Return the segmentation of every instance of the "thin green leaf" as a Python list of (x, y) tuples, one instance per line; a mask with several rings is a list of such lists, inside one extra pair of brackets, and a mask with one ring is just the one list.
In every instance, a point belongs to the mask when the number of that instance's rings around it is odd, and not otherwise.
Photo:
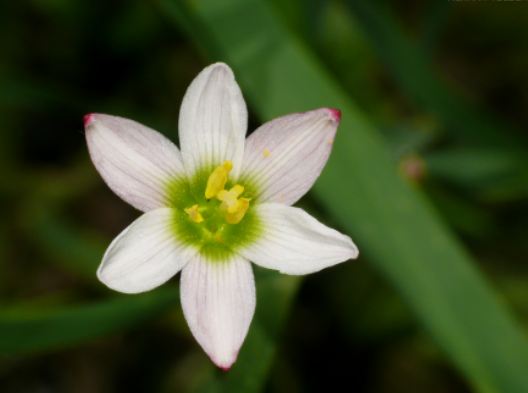
[(103, 255), (105, 247), (105, 241), (96, 234), (82, 230), (66, 221), (51, 210), (36, 212), (28, 222), (26, 231), (31, 234), (31, 239), (54, 263), (95, 283), (95, 273), (98, 265)]
[(95, 338), (113, 333), (134, 325), (165, 312), (178, 303), (178, 292), (173, 289), (166, 289), (143, 295), (131, 296), (124, 296), (98, 303), (72, 306), (62, 308), (44, 309), (25, 306), (4, 308), (0, 314), (0, 355), (13, 355), (65, 348)]
[(510, 199), (519, 198), (528, 193), (528, 168), (525, 160), (501, 150), (490, 148), (454, 148), (430, 153), (426, 155), (427, 170), (436, 178), (441, 178), (477, 193), (488, 199)]

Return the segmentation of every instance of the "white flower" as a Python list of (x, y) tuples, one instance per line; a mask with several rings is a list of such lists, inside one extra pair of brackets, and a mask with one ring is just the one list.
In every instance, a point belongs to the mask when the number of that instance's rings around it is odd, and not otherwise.
[(228, 369), (235, 361), (252, 319), (255, 307), (255, 285), (250, 261), (263, 267), (294, 275), (309, 274), (358, 256), (358, 250), (350, 238), (322, 224), (302, 210), (291, 206), (310, 189), (327, 161), (340, 117), (339, 110), (325, 108), (281, 117), (264, 124), (245, 140), (247, 121), (246, 105), (230, 68), (226, 64), (218, 63), (205, 68), (191, 84), (186, 93), (180, 110), (179, 125), (180, 150), (163, 135), (134, 121), (104, 114), (90, 114), (85, 117), (86, 138), (92, 161), (108, 186), (124, 200), (145, 213), (113, 240), (105, 253), (97, 274), (102, 282), (116, 291), (134, 293), (148, 291), (164, 283), (181, 270), (181, 301), (185, 317), (195, 338), (212, 360), (221, 368)]

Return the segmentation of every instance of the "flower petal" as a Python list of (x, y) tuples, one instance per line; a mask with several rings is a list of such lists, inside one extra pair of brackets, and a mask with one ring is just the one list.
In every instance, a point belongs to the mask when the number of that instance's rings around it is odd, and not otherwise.
[(263, 267), (277, 270), (286, 274), (299, 275), (312, 273), (358, 256), (358, 250), (350, 238), (324, 225), (301, 209), (280, 204), (268, 203), (255, 206), (256, 211), (263, 224), (263, 233), (258, 240), (238, 251), (242, 256)]
[(264, 124), (247, 138), (242, 168), (242, 177), (250, 176), (255, 178), (261, 185), (261, 192), (258, 196), (260, 202), (277, 202), (289, 205), (294, 203), (309, 190), (320, 174), (329, 157), (337, 127), (340, 120), (340, 111), (333, 109), (324, 108), (303, 113), (293, 114), (278, 118)]
[(117, 195), (136, 208), (142, 211), (147, 211), (167, 205), (165, 191), (167, 182), (171, 180), (185, 175), (179, 150), (172, 142), (160, 133), (129, 119), (102, 114), (88, 114), (85, 118), (86, 139), (92, 161), (106, 183)]
[(137, 293), (150, 290), (164, 283), (177, 273), (198, 251), (179, 242), (171, 228), (174, 211), (170, 208), (161, 208), (149, 212), (142, 215), (115, 238), (106, 251), (97, 273), (98, 279), (110, 288), (120, 292), (129, 293)]
[(227, 160), (233, 161), (233, 170), (230, 176), (237, 176), (240, 169), (244, 146), (244, 140), (247, 127), (247, 108), (239, 87), (230, 68), (224, 63), (216, 63), (205, 68), (193, 81), (186, 92), (180, 109), (179, 126), (179, 132), (180, 142), (184, 163), (189, 175), (193, 176), (196, 171), (206, 167), (215, 167)]
[(181, 274), (181, 301), (184, 314), (194, 337), (215, 364), (224, 369), (228, 369), (235, 362), (240, 348), (245, 338), (254, 313), (256, 300), (255, 295), (255, 286), (251, 264), (243, 258), (237, 256), (226, 262), (212, 262), (200, 255), (187, 264)]

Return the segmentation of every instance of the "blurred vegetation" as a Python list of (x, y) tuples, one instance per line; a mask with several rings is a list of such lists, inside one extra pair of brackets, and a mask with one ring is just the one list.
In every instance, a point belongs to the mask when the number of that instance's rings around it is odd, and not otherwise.
[[(320, 392), (335, 384), (356, 392), (528, 392), (528, 242), (528, 73), (528, 7), (524, 2), (303, 0), (158, 0), (96, 1), (32, 0), (0, 4), (0, 392), (61, 392)], [(256, 268), (258, 301), (256, 315), (236, 366), (227, 374), (215, 369), (190, 335), (179, 307), (177, 278), (151, 293), (129, 297), (112, 293), (96, 280), (95, 271), (106, 245), (139, 214), (107, 189), (89, 161), (82, 131), (82, 114), (100, 111), (136, 119), (176, 139), (179, 105), (189, 81), (207, 64), (221, 59), (233, 66), (250, 108), (250, 130), (277, 115), (333, 105), (343, 110), (343, 120), (331, 159), (315, 189), (299, 204), (325, 222), (350, 234), (362, 252), (360, 259), (299, 279)]]

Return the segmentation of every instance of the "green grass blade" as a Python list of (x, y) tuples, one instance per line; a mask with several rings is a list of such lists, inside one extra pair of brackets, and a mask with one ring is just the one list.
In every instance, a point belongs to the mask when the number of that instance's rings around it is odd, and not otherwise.
[(166, 311), (178, 304), (178, 292), (174, 289), (166, 289), (143, 295), (133, 296), (123, 296), (93, 304), (80, 305), (49, 309), (44, 309), (27, 306), (11, 306), (4, 308), (0, 314), (0, 355), (13, 355), (59, 349), (125, 329)]
[(448, 181), (490, 200), (497, 199), (519, 199), (528, 193), (528, 169), (526, 161), (522, 162), (516, 156), (503, 151), (492, 148), (471, 148), (466, 147), (460, 148), (444, 149), (440, 151), (430, 153), (425, 156), (428, 171), (434, 178), (443, 178)]
[(101, 285), (96, 279), (95, 273), (100, 262), (106, 246), (109, 242), (104, 240), (95, 233), (84, 231), (71, 223), (66, 221), (49, 207), (48, 211), (42, 210), (33, 214), (32, 219), (27, 226), (27, 230), (32, 236), (32, 240), (46, 256), (47, 254), (51, 261), (67, 271), (74, 273), (86, 280), (96, 285)]
[(464, 251), (420, 194), (412, 190), (398, 178), (388, 151), (379, 135), (353, 105), (347, 96), (309, 52), (293, 38), (275, 16), (267, 3), (257, 0), (202, 1), (189, 3), (189, 9), (182, 8), (182, 3), (174, 0), (164, 0), (165, 10), (178, 20), (186, 15), (188, 32), (201, 42), (202, 48), (213, 47), (234, 67), (247, 98), (263, 120), (289, 112), (306, 110), (322, 106), (333, 106), (343, 109), (343, 120), (331, 160), (315, 188), (315, 194), (337, 221), (354, 237), (362, 251), (400, 292), (420, 320), (474, 387), (483, 392), (528, 392), (528, 348), (525, 336)]

